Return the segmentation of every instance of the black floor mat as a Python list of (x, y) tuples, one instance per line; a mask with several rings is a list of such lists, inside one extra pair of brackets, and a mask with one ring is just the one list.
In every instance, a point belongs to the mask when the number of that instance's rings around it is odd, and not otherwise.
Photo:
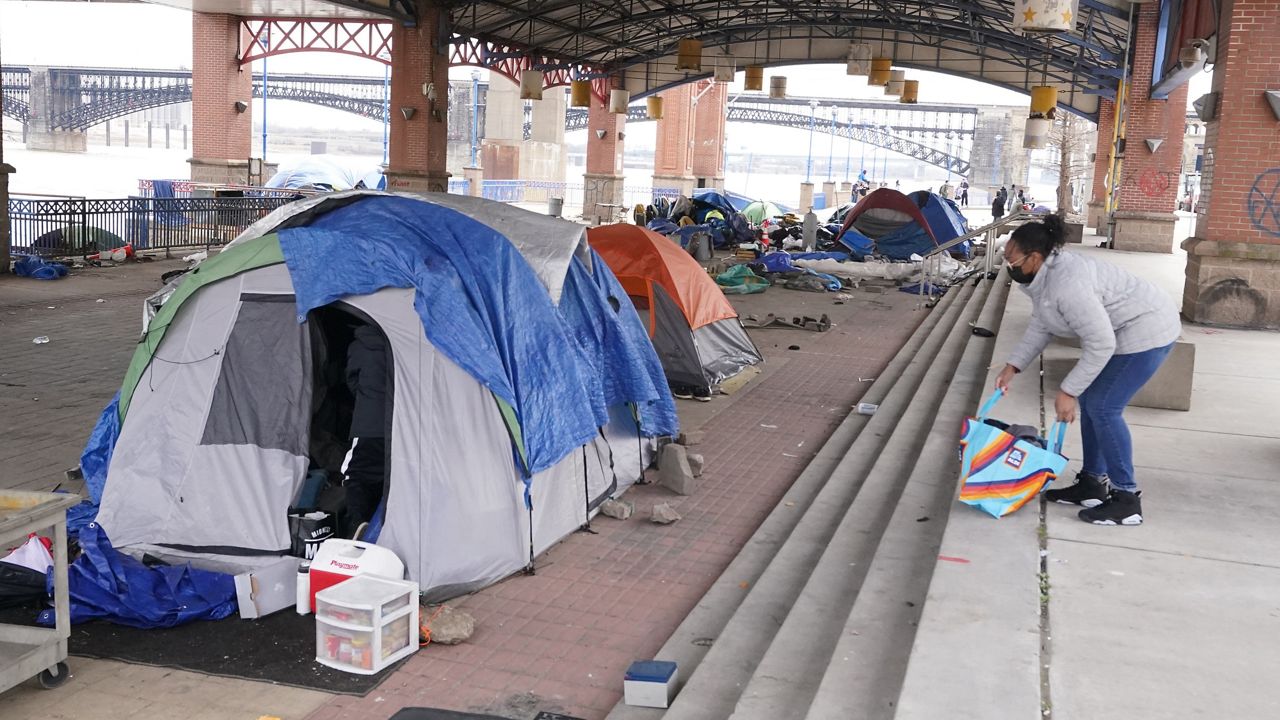
[[(255, 620), (244, 620), (234, 617), (218, 621), (195, 622), (174, 628), (142, 630), (97, 621), (73, 626), (69, 642), (70, 655), (182, 669), (205, 674), (262, 681), (341, 694), (364, 695), (379, 685), (398, 664), (373, 675), (359, 675), (331, 669), (316, 662), (315, 621), (312, 615), (301, 616), (289, 609)], [(0, 623), (32, 625), (36, 613), (28, 609), (0, 609)]]

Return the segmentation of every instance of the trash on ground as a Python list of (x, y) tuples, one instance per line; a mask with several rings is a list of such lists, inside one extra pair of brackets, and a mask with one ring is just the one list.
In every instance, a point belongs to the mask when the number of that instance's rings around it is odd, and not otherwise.
[(870, 416), (875, 414), (878, 409), (878, 404), (872, 403), (859, 403), (856, 408), (858, 414)]
[(788, 345), (788, 350), (792, 350), (794, 351), (799, 350), (802, 348), (798, 345), (790, 345), (789, 347)]
[(976, 336), (987, 338), (995, 337), (995, 333), (988, 329), (980, 326), (976, 326), (972, 328), (972, 333)]
[(39, 336), (33, 339), (33, 344), (46, 344), (50, 342), (50, 338), (47, 336)]
[(66, 276), (68, 272), (67, 266), (61, 263), (51, 262), (37, 256), (20, 256), (14, 264), (13, 273), (20, 277), (28, 277), (40, 280), (56, 280)]

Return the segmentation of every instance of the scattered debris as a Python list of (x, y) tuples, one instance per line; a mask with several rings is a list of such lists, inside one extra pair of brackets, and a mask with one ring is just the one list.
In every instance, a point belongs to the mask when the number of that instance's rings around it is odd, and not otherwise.
[(653, 506), (651, 518), (652, 522), (664, 525), (674, 523), (682, 518), (668, 503), (662, 503), (657, 505)]
[(50, 338), (47, 336), (38, 336), (33, 339), (33, 344), (46, 344), (50, 342)]
[(793, 351), (801, 349), (799, 345), (790, 345), (789, 347), (788, 345), (788, 350), (793, 350)]
[(104, 300), (106, 299), (100, 298), (95, 301), (97, 303), (103, 303), (107, 302)]
[(182, 260), (190, 263), (201, 262), (207, 259), (208, 255), (207, 251), (200, 251), (183, 257)]
[(961, 564), (970, 564), (971, 561), (965, 558), (941, 555), (939, 555), (937, 560)]
[(620, 520), (627, 520), (633, 515), (634, 509), (634, 503), (628, 501), (613, 499), (609, 499), (600, 504), (600, 511), (603, 515)]
[(694, 453), (687, 453), (687, 457), (690, 468), (694, 477), (701, 477), (704, 469), (704, 457), (702, 454)]
[(768, 429), (778, 429), (778, 425), (768, 424), (763, 424), (763, 423), (759, 426)]
[(805, 330), (817, 332), (825, 332), (831, 330), (832, 324), (828, 315), (823, 314), (818, 318), (807, 316), (799, 316), (793, 317), (789, 320), (778, 317), (770, 313), (762, 318), (754, 315), (748, 315), (739, 319), (743, 326), (751, 329), (785, 328)]
[(659, 483), (664, 487), (680, 495), (691, 495), (696, 487), (696, 476), (692, 469), (687, 450), (684, 446), (675, 443), (664, 446), (659, 461)]
[(973, 335), (986, 338), (990, 338), (995, 337), (995, 333), (988, 329), (978, 326), (973, 326), (972, 331)]
[(867, 377), (869, 378), (858, 377), (858, 382), (873, 382), (878, 378), (874, 377)]
[(787, 507), (793, 507), (797, 504), (793, 501), (788, 501), (783, 504)]
[(841, 293), (837, 295), (837, 302), (840, 303), (849, 301), (853, 299), (853, 295), (846, 293)]
[(875, 414), (878, 409), (878, 404), (872, 403), (859, 403), (856, 408), (858, 414), (870, 416)]
[(918, 523), (926, 522), (930, 520), (929, 516), (923, 516), (916, 519), (917, 524)]
[(423, 625), (423, 629), (428, 632), (432, 644), (455, 645), (465, 641), (471, 637), (475, 628), (475, 620), (469, 613), (444, 605), (434, 611), (431, 617)]

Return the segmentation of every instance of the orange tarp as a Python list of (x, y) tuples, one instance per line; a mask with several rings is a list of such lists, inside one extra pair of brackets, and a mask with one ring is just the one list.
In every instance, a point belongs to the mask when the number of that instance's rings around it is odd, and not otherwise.
[(680, 308), (692, 330), (723, 319), (737, 318), (737, 313), (716, 284), (701, 265), (674, 241), (640, 226), (625, 223), (589, 228), (587, 234), (589, 244), (603, 259), (630, 295), (650, 296), (649, 283), (655, 283), (663, 288)]

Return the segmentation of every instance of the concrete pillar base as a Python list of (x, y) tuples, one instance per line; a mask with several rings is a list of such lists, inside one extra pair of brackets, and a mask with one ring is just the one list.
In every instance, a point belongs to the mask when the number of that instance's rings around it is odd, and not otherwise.
[(823, 183), (823, 192), (825, 200), (825, 208), (831, 208), (838, 204), (839, 200), (836, 194), (836, 183), (833, 181), (827, 181)]
[(814, 183), (806, 182), (800, 184), (800, 198), (797, 211), (802, 213), (812, 209), (814, 198)]
[(435, 192), (444, 193), (448, 191), (448, 180), (450, 176), (448, 172), (430, 174), (405, 171), (393, 171), (389, 170), (384, 173), (387, 181), (386, 191), (395, 192), (415, 193), (417, 194)]
[(716, 177), (695, 177), (695, 188), (709, 188), (723, 192), (726, 183), (721, 175)]
[(247, 183), (248, 179), (249, 164), (247, 160), (229, 160), (202, 158), (189, 158), (191, 181), (205, 183), (242, 185)]
[(484, 176), (482, 167), (468, 167), (463, 168), (463, 177), (468, 183), (468, 195), (474, 197), (481, 197), (483, 192), (483, 182)]
[(83, 153), (87, 151), (87, 134), (79, 131), (56, 131), (42, 132), (33, 130), (26, 133), (26, 149), (30, 150), (75, 153)]
[(1118, 210), (1114, 213), (1115, 221), (1115, 228), (1113, 240), (1113, 249), (1140, 252), (1172, 253), (1177, 216), (1170, 212), (1155, 212)]
[(839, 195), (838, 199), (841, 204), (852, 200), (853, 183), (848, 181), (840, 183)]
[(15, 167), (0, 161), (0, 274), (7, 274), (10, 270), (10, 261), (11, 235), (8, 205), (9, 195), (8, 191), (9, 175), (16, 172)]
[(1087, 204), (1087, 210), (1086, 225), (1093, 228), (1100, 234), (1104, 232), (1107, 222), (1107, 214), (1105, 210), (1105, 202), (1099, 201), (1092, 201)]
[(656, 175), (653, 176), (653, 186), (655, 190), (662, 188), (671, 189), (675, 189), (678, 193), (687, 197), (691, 196), (695, 185), (695, 179), (690, 176)]
[(623, 204), (624, 177), (617, 175), (595, 174), (584, 174), (583, 219), (593, 225), (615, 222), (619, 216), (619, 210)]
[(1219, 242), (1193, 237), (1182, 243), (1188, 254), (1182, 310), (1183, 317), (1193, 322), (1253, 329), (1280, 329), (1280, 245)]

